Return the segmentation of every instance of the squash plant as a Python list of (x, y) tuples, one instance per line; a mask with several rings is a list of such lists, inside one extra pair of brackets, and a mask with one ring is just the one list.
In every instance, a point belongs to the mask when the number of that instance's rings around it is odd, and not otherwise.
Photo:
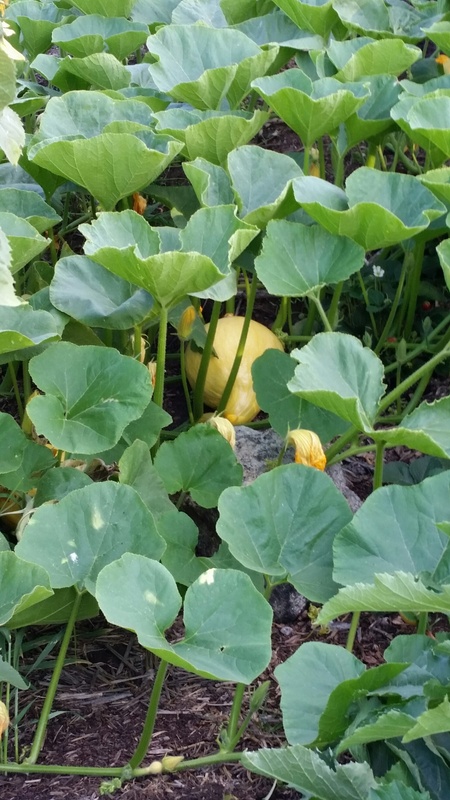
[[(407, 3), (292, 0), (130, 0), (126, 2), (13, 0), (0, 4), (0, 389), (12, 413), (0, 412), (0, 623), (9, 635), (30, 625), (65, 625), (59, 652), (26, 764), (9, 760), (6, 704), (0, 705), (0, 730), (4, 729), (2, 772), (39, 772), (48, 721), (76, 621), (103, 613), (111, 624), (130, 630), (160, 660), (139, 744), (122, 768), (53, 766), (54, 771), (105, 776), (108, 791), (130, 778), (230, 761), (286, 782), (307, 796), (392, 800), (449, 795), (448, 636), (425, 640), (429, 612), (449, 614), (448, 537), (449, 529), (448, 470), (408, 487), (382, 487), (384, 449), (401, 445), (446, 462), (450, 457), (450, 399), (421, 402), (433, 374), (446, 374), (450, 345), (448, 217), (450, 184), (448, 3)], [(322, 440), (329, 465), (361, 451), (375, 451), (374, 491), (354, 517), (328, 475), (303, 463), (275, 467), (247, 487), (230, 443), (202, 418), (207, 403), (233, 421), (249, 423), (259, 407), (282, 438), (304, 428)], [(267, 683), (251, 690), (249, 713), (241, 718), (242, 695), (270, 663), (271, 589), (284, 581), (320, 605), (319, 623), (353, 612), (346, 650), (315, 642), (306, 645), (277, 668), (287, 748), (242, 753), (237, 748), (253, 714), (264, 702)], [(201, 759), (168, 758), (145, 766), (168, 663), (205, 677), (237, 684), (231, 714), (216, 751)], [(419, 633), (392, 642), (383, 665), (368, 670), (351, 654), (361, 611), (400, 611), (417, 614)], [(164, 397), (169, 336), (179, 338), (179, 381), (186, 399), (186, 420), (172, 431)], [(220, 548), (209, 558), (197, 554), (198, 528), (182, 509), (186, 494), (204, 508), (218, 507)], [(264, 125), (276, 115), (297, 136), (299, 151), (280, 154), (264, 147)], [(253, 309), (259, 288), (278, 299), (273, 331), (259, 329)], [(0, 670), (6, 700), (27, 684), (2, 651)], [(181, 642), (166, 634), (182, 609), (185, 633)], [(101, 461), (110, 480), (93, 482), (92, 468)], [(245, 293), (245, 315), (226, 318), (235, 312), (237, 292)], [(311, 691), (306, 699), (295, 693), (299, 672)], [(345, 750), (353, 757), (345, 765), (336, 761)]]

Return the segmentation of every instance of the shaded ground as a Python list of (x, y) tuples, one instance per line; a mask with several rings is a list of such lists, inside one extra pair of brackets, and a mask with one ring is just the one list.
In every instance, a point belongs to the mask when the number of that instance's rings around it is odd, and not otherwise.
[[(91, 623), (83, 623), (69, 658), (75, 662), (65, 667), (54, 708), (59, 714), (50, 721), (46, 740), (40, 763), (94, 766), (123, 766), (131, 756), (141, 732), (154, 674), (152, 656), (141, 648), (132, 634), (116, 629), (100, 629), (102, 622), (98, 619)], [(233, 687), (229, 684), (203, 680), (173, 667), (169, 672), (163, 693), (153, 743), (145, 763), (160, 759), (165, 755), (184, 755), (188, 760), (217, 750), (216, 739), (221, 727), (226, 724), (233, 696)], [(263, 800), (273, 788), (272, 782), (249, 773), (238, 765), (234, 764), (195, 771), (134, 781), (115, 793), (114, 797), (130, 800), (161, 800), (173, 798), (180, 800)], [(341, 622), (323, 635), (313, 629), (306, 610), (297, 621), (288, 625), (276, 624), (273, 630), (273, 657), (270, 667), (261, 679), (271, 679), (271, 689), (265, 704), (248, 729), (242, 748), (277, 747), (285, 745), (281, 722), (278, 687), (272, 669), (295, 651), (301, 643), (313, 639), (344, 645), (349, 623)], [(0, 778), (0, 797), (4, 800), (97, 800), (102, 779), (52, 775), (15, 775)], [(396, 634), (413, 632), (398, 616), (363, 615), (354, 653), (370, 666), (380, 663), (385, 648)], [(33, 690), (24, 694), (24, 702), (34, 702), (20, 726), (19, 748), (22, 754), (34, 733), (34, 723), (43, 701), (50, 676), (49, 666), (32, 674)], [(277, 786), (271, 795), (272, 800), (292, 800), (299, 797), (297, 792)], [(29, 652), (27, 663), (36, 660), (42, 645)], [(308, 691), (308, 686), (303, 687), (299, 675), (299, 691)], [(438, 628), (444, 621), (437, 619)]]

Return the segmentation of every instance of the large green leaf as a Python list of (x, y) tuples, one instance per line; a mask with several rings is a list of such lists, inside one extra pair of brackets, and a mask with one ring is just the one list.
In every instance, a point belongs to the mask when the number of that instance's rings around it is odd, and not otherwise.
[(151, 111), (145, 103), (116, 97), (112, 98), (99, 92), (90, 91), (75, 91), (51, 99), (41, 117), (39, 132), (31, 141), (28, 154), (31, 164), (35, 164), (87, 188), (105, 209), (112, 209), (120, 199), (148, 185), (165, 169), (181, 149), (180, 143), (164, 135), (156, 135), (148, 128), (152, 123)]
[(277, 75), (254, 80), (252, 86), (264, 99), (267, 103), (298, 135), (306, 146), (310, 147), (318, 137), (333, 131), (363, 104), (369, 93), (362, 83), (342, 83), (333, 78), (324, 78), (313, 82), (301, 69), (289, 69)]
[(159, 559), (166, 547), (157, 530), (154, 520), (138, 494), (131, 487), (111, 482), (95, 483), (66, 495), (58, 504), (41, 506), (36, 510), (26, 528), (16, 550), (18, 556), (47, 570), (52, 588), (76, 586), (79, 591), (87, 590), (94, 595), (97, 577), (101, 569), (126, 553), (135, 553)]
[(436, 249), (439, 259), (444, 275), (445, 283), (450, 291), (450, 239), (446, 239), (439, 244)]
[(370, 90), (370, 96), (360, 108), (345, 121), (345, 128), (346, 146), (348, 150), (363, 140), (374, 138), (376, 142), (380, 136), (395, 128), (395, 124), (390, 114), (391, 110), (397, 101), (400, 93), (400, 85), (398, 81), (389, 75), (376, 75), (363, 82)]
[(407, 713), (397, 710), (392, 709), (384, 712), (373, 721), (359, 726), (343, 738), (339, 744), (337, 750), (338, 754), (345, 752), (345, 751), (358, 745), (395, 738), (401, 738), (415, 723), (415, 718)]
[(450, 56), (450, 42), (449, 38), (450, 30), (450, 22), (443, 20), (426, 27), (424, 32), (427, 37), (437, 45), (439, 49), (448, 56)]
[(155, 466), (169, 494), (181, 491), (189, 492), (194, 500), (205, 508), (215, 507), (221, 494), (227, 487), (240, 485), (242, 478), (242, 467), (238, 463), (230, 445), (215, 429), (207, 425), (198, 425), (179, 435), (174, 441), (162, 443), (155, 458)]
[(53, 226), (61, 221), (61, 217), (35, 192), (5, 186), (0, 188), (0, 212), (6, 211), (26, 220), (29, 223), (40, 233)]
[(91, 13), (84, 16), (80, 16), (70, 23), (62, 25), (53, 32), (52, 43), (78, 58), (83, 58), (92, 54), (107, 51), (121, 61), (144, 44), (148, 35), (148, 28), (145, 24), (137, 22), (131, 22), (123, 17), (107, 17)]
[(416, 141), (428, 150), (433, 147), (438, 148), (439, 152), (443, 154), (442, 161), (450, 157), (450, 131), (447, 125), (446, 121), (450, 112), (450, 97), (448, 91), (439, 90), (429, 95), (416, 98), (409, 96), (401, 97), (399, 102), (392, 110), (392, 116), (399, 126), (407, 132)]
[(227, 27), (227, 20), (217, 0), (181, 0), (172, 13), (172, 23), (179, 25), (190, 25), (197, 22), (201, 22), (215, 28)]
[[(398, 37), (408, 42), (421, 42), (424, 36), (423, 28), (428, 26), (435, 20), (439, 20), (442, 16), (435, 4), (425, 4), (423, 9), (413, 7), (411, 3), (398, 0), (391, 4), (387, 4), (382, 0), (360, 0), (356, 3), (351, 0), (335, 0), (333, 6), (345, 26), (362, 34), (378, 37)], [(436, 9), (437, 13), (433, 14)]]
[(19, 0), (19, 2), (10, 3), (5, 11), (5, 17), (16, 32), (20, 32), (21, 48), (26, 50), (29, 62), (38, 54), (48, 50), (51, 46), (52, 33), (67, 15), (67, 11), (60, 9), (52, 2), (37, 2), (37, 0)]
[(431, 221), (445, 213), (445, 208), (424, 185), (418, 188), (418, 183), (413, 176), (398, 173), (384, 172), (362, 167), (353, 172), (346, 180), (346, 192), (323, 180), (309, 176), (296, 179), (293, 183), (294, 195), (301, 206), (317, 221), (332, 233), (348, 236), (368, 250), (390, 246), (413, 236), (427, 228)]
[(370, 349), (363, 347), (360, 341), (350, 335), (338, 333), (320, 333), (315, 336), (312, 341), (302, 348), (292, 351), (292, 357), (299, 361), (294, 376), (287, 386), (290, 391), (365, 430), (371, 430), (378, 409), (378, 405), (384, 391), (383, 376), (384, 372), (382, 363)]
[(17, 165), (25, 143), (25, 134), (22, 122), (18, 114), (9, 106), (0, 110), (0, 150), (3, 150), (6, 157), (12, 165)]
[(168, 643), (163, 633), (174, 621), (182, 604), (174, 579), (165, 567), (155, 561), (128, 553), (101, 571), (97, 582), (96, 596), (102, 611), (110, 622), (135, 631), (142, 645), (170, 663), (209, 678), (250, 684), (266, 667), (271, 655), (270, 639), (272, 616), (271, 608), (246, 574), (234, 570), (210, 570), (201, 575), (187, 590), (184, 602), (185, 638), (175, 644)]
[(334, 3), (330, 0), (274, 0), (275, 4), (301, 29), (305, 29), (322, 36), (327, 37), (334, 26), (340, 21), (333, 8)]
[(148, 132), (145, 142), (139, 137), (129, 133), (104, 133), (87, 140), (81, 138), (70, 141), (57, 140), (52, 142), (41, 142), (30, 149), (29, 156), (33, 162), (86, 188), (100, 203), (105, 210), (112, 210), (119, 200), (145, 187), (160, 175), (181, 149), (181, 144), (168, 137), (155, 135)]
[(77, 489), (84, 488), (92, 483), (91, 478), (84, 472), (73, 467), (64, 466), (58, 469), (51, 469), (40, 479), (34, 500), (34, 508), (38, 507), (44, 503), (49, 502), (58, 502), (69, 493)]
[(51, 585), (47, 572), (41, 567), (21, 559), (14, 551), (1, 551), (0, 556), (0, 624), (5, 626), (14, 614), (25, 611), (35, 604), (52, 595)]
[(401, 570), (410, 572), (416, 576), (430, 576), (435, 583), (450, 583), (450, 542), (448, 537), (438, 529), (437, 524), (449, 518), (448, 494), (450, 485), (450, 472), (444, 472), (413, 486), (390, 486), (381, 488), (372, 494), (354, 516), (352, 522), (337, 535), (334, 544), (334, 580), (342, 585), (353, 584), (359, 581), (370, 583), (375, 573), (394, 572)]
[(26, 302), (16, 295), (14, 286), (15, 282), (10, 269), (11, 263), (11, 248), (8, 240), (5, 234), (0, 229), (0, 294), (2, 306), (7, 307), (17, 307), (22, 305)]
[(219, 205), (226, 205), (234, 202), (234, 195), (229, 176), (223, 168), (210, 162), (203, 158), (197, 158), (191, 162), (184, 162), (182, 165), (183, 170), (188, 178), (202, 207), (209, 207)]
[(132, 486), (141, 498), (154, 518), (169, 512), (174, 512), (174, 506), (170, 500), (157, 470), (153, 464), (147, 443), (137, 439), (124, 451), (119, 463), (119, 481), (124, 484)]
[(145, 366), (111, 348), (89, 346), (81, 347), (65, 341), (54, 345), (30, 361), (30, 373), (35, 383), (47, 395), (34, 398), (27, 407), (29, 415), (39, 433), (45, 436), (58, 449), (78, 453), (95, 453), (106, 449), (116, 444), (128, 424), (141, 416), (149, 402), (152, 392), (149, 374)]
[(0, 48), (0, 76), (0, 110), (6, 107), (14, 100), (16, 93), (16, 77), (14, 61), (8, 54), (2, 45)]
[[(84, 250), (91, 258), (121, 277), (147, 290), (161, 306), (168, 307), (174, 306), (186, 295), (209, 289), (229, 272), (227, 261), (233, 254), (234, 243), (242, 242), (242, 247), (256, 235), (257, 230), (237, 221), (231, 207), (216, 207), (209, 209), (201, 209), (193, 215), (180, 235), (181, 250), (163, 251), (160, 235), (157, 228), (151, 228), (143, 217), (130, 210), (117, 213), (103, 213), (93, 224), (80, 226), (80, 230), (87, 239)], [(246, 235), (243, 241), (238, 229), (245, 229)], [(217, 258), (218, 265), (212, 261)]]
[(443, 458), (450, 458), (450, 431), (449, 427), (450, 397), (445, 397), (432, 403), (425, 402), (420, 405), (410, 414), (403, 418), (398, 427), (381, 431), (374, 432), (372, 437), (376, 440), (382, 440), (391, 446), (400, 444), (427, 454)]
[(273, 9), (273, 4), (272, 0), (220, 0), (220, 5), (230, 25), (234, 25), (246, 20), (268, 12)]
[(99, 89), (117, 90), (129, 86), (131, 79), (130, 70), (110, 53), (100, 52), (81, 58), (77, 58), (70, 56), (60, 59), (54, 56), (40, 55), (33, 63), (33, 68), (45, 76), (55, 86), (66, 92), (73, 90), (90, 88)]
[(327, 284), (335, 284), (345, 280), (364, 266), (365, 250), (347, 238), (330, 234), (319, 225), (309, 226), (283, 220), (269, 221), (261, 252), (255, 260), (255, 267), (258, 276), (270, 294), (279, 296), (296, 297), (315, 293)]
[(13, 213), (6, 211), (0, 210), (0, 229), (7, 237), (11, 250), (11, 264), (10, 269), (13, 274), (18, 271), (32, 260), (49, 246), (50, 240), (40, 235), (32, 224)]
[(266, 74), (278, 52), (278, 46), (270, 46), (263, 50), (247, 37), (238, 31), (214, 28), (203, 25), (176, 25), (172, 24), (161, 28), (147, 40), (147, 47), (156, 61), (149, 66), (150, 73), (159, 90), (170, 95), (177, 101), (186, 102), (199, 109), (219, 109), (226, 98), (230, 108), (238, 108), (241, 101), (249, 91), (251, 81), (258, 76)]
[(295, 430), (300, 428), (312, 430), (318, 435), (324, 444), (348, 428), (348, 424), (335, 415), (299, 397), (288, 390), (287, 385), (294, 376), (295, 368), (295, 360), (285, 353), (270, 348), (252, 364), (253, 385), (259, 407), (268, 413), (271, 426), (284, 439), (290, 430)]
[(85, 14), (99, 14), (108, 17), (117, 17), (121, 16), (125, 17), (129, 17), (130, 15), (136, 0), (73, 0), (72, 5), (79, 9)]
[(438, 169), (430, 170), (423, 174), (416, 176), (417, 180), (422, 183), (434, 193), (437, 198), (446, 205), (446, 206), (450, 211), (450, 167), (443, 167)]
[(368, 800), (370, 790), (378, 785), (367, 761), (359, 763), (335, 764), (332, 768), (320, 754), (301, 745), (296, 745), (278, 749), (262, 749), (254, 751), (245, 751), (240, 763), (249, 770), (286, 783), (308, 797), (319, 800)]
[(251, 485), (225, 490), (218, 501), (220, 516), (217, 525), (218, 534), (228, 545), (233, 556), (247, 568), (277, 578), (286, 579), (301, 593), (313, 601), (324, 602), (336, 589), (332, 580), (332, 544), (335, 536), (352, 516), (345, 500), (328, 476), (316, 469), (297, 464), (275, 468), (270, 472), (259, 476)]
[(318, 624), (324, 624), (337, 617), (350, 612), (370, 611), (375, 612), (393, 612), (398, 611), (424, 613), (439, 613), (450, 614), (450, 585), (443, 585), (440, 591), (426, 588), (422, 582), (417, 580), (413, 574), (401, 571), (397, 571), (392, 573), (376, 574), (372, 576), (373, 583), (357, 583), (339, 590), (338, 594), (324, 605), (319, 613), (317, 620)]
[(74, 255), (59, 260), (56, 265), (54, 275), (50, 285), (50, 298), (53, 305), (70, 316), (90, 326), (110, 329), (125, 330), (141, 323), (151, 311), (153, 304), (153, 299), (147, 292), (124, 280), (95, 262), (86, 257)]
[[(74, 586), (61, 589), (56, 589), (51, 596), (22, 611), (16, 612), (8, 622), (8, 628), (13, 630), (34, 625), (61, 625), (69, 620), (78, 593)], [(84, 593), (81, 598), (76, 621), (96, 617), (99, 613), (98, 605), (94, 597), (88, 593)]]
[(450, 731), (450, 700), (445, 696), (443, 700), (438, 706), (429, 709), (419, 716), (414, 726), (410, 728), (403, 738), (403, 742), (409, 742), (415, 739), (422, 738)]
[(40, 344), (52, 342), (60, 338), (56, 323), (51, 314), (45, 311), (35, 311), (28, 305), (9, 306), (0, 306), (1, 311), (0, 322), (0, 354), (17, 353), (16, 357), (20, 360), (20, 351)]
[(301, 30), (279, 9), (275, 7), (274, 11), (262, 14), (258, 8), (258, 15), (241, 22), (234, 27), (243, 33), (259, 45), (276, 44), (281, 46), (277, 57), (270, 70), (270, 74), (275, 74), (283, 66), (299, 51), (321, 50), (325, 44), (322, 36), (314, 34), (307, 30)]
[(240, 215), (247, 222), (263, 228), (272, 217), (284, 217), (297, 209), (298, 205), (292, 196), (291, 183), (294, 178), (302, 176), (303, 172), (293, 159), (283, 154), (261, 148), (254, 145), (249, 145), (236, 148), (229, 154), (227, 164)]
[[(373, 75), (377, 76), (381, 74), (398, 76), (406, 70), (423, 55), (420, 48), (405, 44), (402, 40), (388, 39), (362, 41), (355, 39), (342, 42), (332, 41), (327, 48), (327, 54), (339, 70), (334, 77), (343, 81), (357, 81), (365, 77)], [(355, 41), (359, 44), (354, 47)]]
[(166, 111), (154, 113), (154, 117), (157, 121), (156, 129), (168, 133), (184, 143), (186, 155), (192, 160), (201, 157), (214, 164), (223, 165), (228, 155), (234, 148), (248, 143), (257, 134), (269, 117), (269, 112), (257, 110), (252, 114), (241, 111), (237, 111), (226, 113), (175, 108)]
[[(367, 670), (361, 661), (344, 649), (320, 642), (306, 642), (291, 656), (275, 669), (275, 675), (280, 685), (282, 694), (281, 705), (283, 716), (283, 725), (289, 744), (307, 744), (323, 748), (336, 742), (341, 738), (350, 723), (350, 709), (353, 704), (378, 688), (384, 686), (404, 670), (407, 664), (384, 664)], [(308, 693), (298, 693), (298, 678), (299, 674), (309, 689)]]

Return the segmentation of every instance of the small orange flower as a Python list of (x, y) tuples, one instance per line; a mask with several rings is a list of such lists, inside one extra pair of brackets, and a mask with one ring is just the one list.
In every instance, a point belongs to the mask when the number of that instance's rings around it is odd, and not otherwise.
[(445, 74), (450, 74), (450, 58), (444, 54), (440, 54), (435, 60), (437, 64), (441, 65)]
[(133, 193), (133, 209), (137, 214), (143, 215), (146, 209), (147, 205), (147, 201), (142, 195), (137, 192)]
[(287, 445), (292, 445), (295, 449), (295, 462), (324, 471), (326, 466), (326, 457), (319, 438), (315, 432), (304, 429), (298, 429), (289, 432), (286, 441)]

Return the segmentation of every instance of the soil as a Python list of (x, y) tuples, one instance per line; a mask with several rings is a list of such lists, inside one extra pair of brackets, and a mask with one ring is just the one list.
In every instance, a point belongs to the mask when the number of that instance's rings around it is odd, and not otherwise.
[[(94, 621), (81, 624), (59, 687), (40, 763), (93, 766), (122, 766), (130, 758), (140, 736), (155, 672), (151, 654), (139, 646), (134, 635), (105, 626), (104, 620), (98, 618)], [(178, 669), (170, 668), (163, 691), (152, 745), (144, 764), (168, 755), (182, 755), (188, 760), (217, 750), (216, 738), (227, 720), (233, 696), (233, 685), (205, 680)], [(236, 763), (199, 770), (147, 778), (126, 783), (114, 796), (131, 800), (262, 800), (272, 791), (271, 800), (298, 800), (298, 793), (283, 786), (273, 787), (272, 781), (250, 774)], [(349, 624), (346, 620), (333, 624), (328, 631), (320, 632), (312, 626), (307, 610), (292, 624), (273, 624), (273, 657), (268, 669), (258, 682), (269, 678), (271, 686), (264, 705), (251, 723), (240, 749), (285, 746), (279, 707), (279, 691), (273, 672), (276, 665), (284, 661), (305, 641), (317, 640), (339, 645), (345, 644)], [(102, 778), (53, 775), (8, 775), (0, 779), (1, 800), (97, 800)], [(370, 667), (380, 663), (384, 651), (394, 636), (414, 632), (398, 615), (362, 615), (354, 653)], [(31, 673), (32, 687), (24, 699), (32, 705), (20, 725), (19, 749), (22, 756), (26, 755), (51, 674), (51, 662), (48, 658), (45, 668)], [(28, 664), (34, 663), (45, 644), (37, 644), (25, 657)], [(29, 631), (28, 640), (42, 635), (42, 628)], [(446, 620), (436, 617), (435, 626), (440, 629), (446, 627)]]

